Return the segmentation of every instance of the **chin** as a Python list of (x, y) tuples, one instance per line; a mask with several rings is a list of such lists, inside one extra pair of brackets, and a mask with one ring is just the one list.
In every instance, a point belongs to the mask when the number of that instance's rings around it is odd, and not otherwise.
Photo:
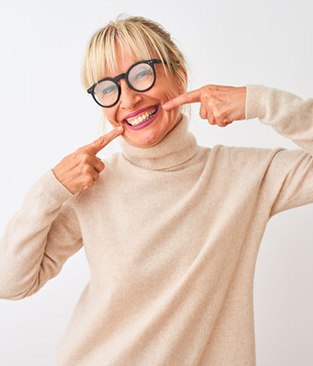
[[(127, 129), (122, 136), (128, 143), (134, 146), (142, 148), (147, 148), (155, 146), (160, 143), (167, 134), (180, 122), (182, 115), (180, 117), (177, 113), (173, 113), (173, 114), (165, 116), (160, 115), (161, 119), (156, 120), (157, 123), (154, 128), (144, 131), (144, 129), (140, 132), (136, 133), (136, 131), (131, 131), (129, 137)], [(175, 123), (172, 122), (175, 121)]]
[(130, 140), (127, 140), (131, 145), (142, 148), (147, 148), (152, 147), (157, 145), (161, 140), (155, 142), (147, 143), (142, 142), (142, 143)]
[(138, 139), (129, 138), (124, 135), (123, 134), (123, 138), (130, 144), (137, 147), (144, 148), (148, 148), (156, 145), (164, 138), (160, 136), (158, 136), (154, 138), (144, 138), (142, 135), (141, 138), (138, 136)]

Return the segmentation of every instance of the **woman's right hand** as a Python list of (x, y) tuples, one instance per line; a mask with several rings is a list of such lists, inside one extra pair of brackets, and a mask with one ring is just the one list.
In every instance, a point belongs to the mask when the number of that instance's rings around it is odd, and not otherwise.
[(100, 137), (91, 143), (81, 147), (61, 160), (52, 170), (57, 179), (73, 194), (80, 191), (91, 187), (99, 177), (99, 173), (105, 168), (105, 166), (101, 159), (96, 156), (97, 153), (107, 145), (115, 138), (124, 132), (124, 126), (118, 126), (123, 128), (121, 129), (115, 128), (108, 133)]

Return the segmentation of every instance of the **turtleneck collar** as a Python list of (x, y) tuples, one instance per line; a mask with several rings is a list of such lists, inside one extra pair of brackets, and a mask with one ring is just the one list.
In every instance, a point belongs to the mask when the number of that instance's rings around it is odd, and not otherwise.
[(196, 138), (188, 129), (188, 118), (183, 114), (179, 123), (156, 145), (151, 147), (145, 148), (135, 146), (130, 144), (121, 135), (117, 138), (120, 144), (123, 156), (133, 164), (142, 168), (153, 170), (161, 170), (177, 166), (185, 162), (194, 156), (198, 150), (198, 146)]

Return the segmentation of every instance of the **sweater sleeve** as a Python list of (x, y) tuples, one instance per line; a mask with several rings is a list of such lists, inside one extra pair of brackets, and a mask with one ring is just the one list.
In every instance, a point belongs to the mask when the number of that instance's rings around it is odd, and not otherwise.
[(267, 197), (271, 205), (270, 217), (282, 211), (313, 202), (313, 99), (303, 100), (299, 97), (291, 93), (259, 85), (249, 85), (247, 88), (246, 111), (246, 119), (257, 118), (264, 124), (271, 126), (277, 132), (281, 135), (293, 141), (301, 149), (290, 150), (279, 148), (270, 151), (265, 149), (263, 151), (268, 151), (269, 164), (264, 177), (263, 185), (267, 186)]
[(59, 273), (64, 262), (82, 247), (82, 240), (79, 222), (72, 204), (79, 194), (72, 194), (55, 176), (51, 169), (42, 175), (28, 190), (20, 209), (12, 216), (8, 223), (0, 242), (0, 298), (15, 300), (30, 296), (36, 292), (50, 279)]

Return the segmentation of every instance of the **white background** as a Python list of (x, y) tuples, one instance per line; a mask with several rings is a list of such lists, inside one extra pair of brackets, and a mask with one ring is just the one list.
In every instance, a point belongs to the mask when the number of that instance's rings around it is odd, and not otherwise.
[[(142, 15), (160, 22), (171, 34), (186, 56), (190, 69), (190, 90), (209, 83), (230, 85), (263, 84), (292, 92), (306, 99), (313, 96), (313, 0), (213, 1), (194, 0), (186, 1), (84, 1), (80, 0), (28, 1), (1, 1), (0, 6), (0, 117), (1, 128), (0, 141), (0, 234), (2, 234), (10, 217), (19, 209), (26, 191), (41, 174), (53, 167), (66, 155), (98, 137), (99, 108), (83, 88), (80, 79), (80, 67), (85, 47), (92, 33), (120, 14)], [(269, 221), (261, 246), (257, 263), (255, 281), (255, 317), (258, 366), (308, 366), (313, 364), (313, 224), (313, 205), (307, 205), (280, 213)], [(35, 295), (19, 301), (0, 300), (0, 364), (6, 366), (42, 366), (51, 364), (56, 348), (80, 293), (88, 280), (89, 273), (82, 249), (66, 262), (60, 274), (49, 282)], [(235, 122), (226, 128), (210, 125), (198, 117), (198, 103), (192, 106), (193, 119), (189, 129), (195, 134), (200, 145), (211, 146), (218, 144), (245, 146), (298, 148), (292, 142), (278, 135), (271, 127), (263, 125), (257, 120)], [(97, 155), (103, 158), (120, 147), (114, 143)]]

